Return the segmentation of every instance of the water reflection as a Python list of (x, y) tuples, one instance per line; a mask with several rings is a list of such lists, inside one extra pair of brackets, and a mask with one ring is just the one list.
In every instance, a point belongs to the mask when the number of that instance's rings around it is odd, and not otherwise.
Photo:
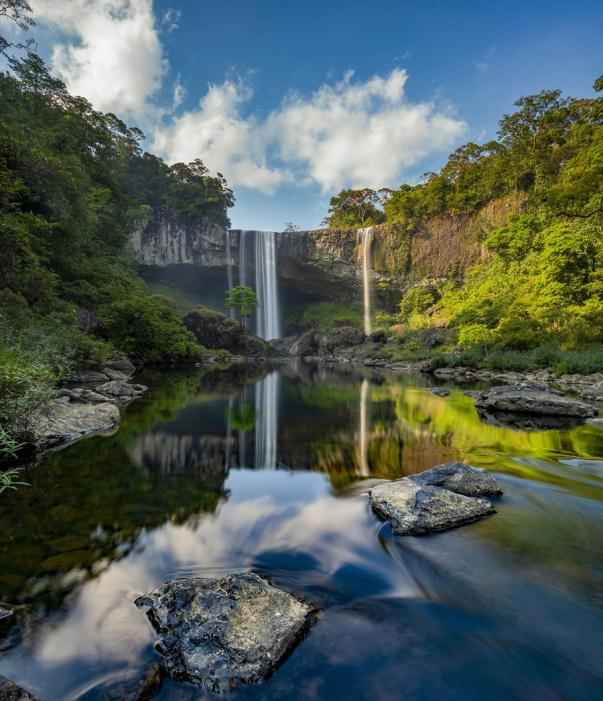
[[(147, 379), (153, 390), (128, 410), (120, 431), (111, 437), (90, 439), (49, 457), (25, 477), (33, 487), (4, 497), (0, 514), (0, 602), (21, 606), (21, 636), (0, 658), (0, 672), (20, 681), (48, 700), (98, 700), (121, 680), (137, 678), (152, 659), (154, 634), (131, 600), (169, 577), (189, 574), (213, 576), (252, 568), (267, 575), (278, 584), (315, 602), (324, 611), (310, 634), (269, 683), (237, 691), (237, 698), (293, 698), (524, 699), (595, 699), (603, 683), (598, 663), (597, 633), (601, 622), (601, 574), (598, 551), (603, 535), (601, 499), (603, 432), (587, 425), (569, 430), (527, 431), (481, 422), (470, 399), (455, 389), (447, 399), (432, 396), (423, 379), (301, 363), (276, 368), (236, 366), (227, 371), (175, 373)], [(495, 470), (506, 488), (496, 517), (434, 537), (397, 539), (370, 513), (364, 493), (375, 479), (412, 473), (446, 460), (463, 460)], [(197, 691), (167, 681), (159, 697), (170, 700), (199, 698)]]

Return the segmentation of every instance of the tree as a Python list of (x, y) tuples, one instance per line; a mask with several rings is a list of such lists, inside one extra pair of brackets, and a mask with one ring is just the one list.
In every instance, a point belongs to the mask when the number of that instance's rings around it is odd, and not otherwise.
[(238, 285), (227, 291), (226, 296), (225, 304), (227, 308), (236, 310), (244, 323), (254, 310), (260, 306), (256, 293), (253, 289), (245, 285)]
[(286, 222), (285, 225), (284, 233), (292, 233), (300, 231), (300, 227), (291, 222)]
[(324, 223), (333, 228), (362, 227), (383, 222), (384, 218), (383, 210), (379, 209), (389, 198), (389, 190), (383, 189), (376, 192), (368, 187), (360, 190), (349, 189), (341, 191), (338, 195), (331, 198), (328, 216), (324, 219)]
[[(26, 31), (35, 24), (31, 16), (32, 8), (27, 0), (0, 0), (0, 18), (4, 17), (14, 22), (20, 30)], [(32, 43), (32, 39), (26, 42), (13, 43), (8, 41), (4, 36), (0, 35), (0, 53), (8, 57), (8, 48), (28, 50)]]

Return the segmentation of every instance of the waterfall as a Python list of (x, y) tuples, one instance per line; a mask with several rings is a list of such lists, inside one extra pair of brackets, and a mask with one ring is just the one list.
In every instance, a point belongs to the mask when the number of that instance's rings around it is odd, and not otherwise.
[(255, 237), (256, 292), (260, 306), (257, 311), (257, 335), (266, 340), (280, 338), (280, 328), (276, 268), (275, 232), (255, 231)]
[(278, 386), (279, 376), (277, 372), (272, 372), (255, 385), (255, 408), (256, 414), (255, 437), (255, 468), (275, 468), (277, 464), (277, 438), (278, 416)]
[[(233, 287), (232, 260), (231, 255), (230, 230), (226, 228), (225, 241), (226, 269), (227, 269), (227, 290), (231, 290)], [(234, 318), (235, 314), (235, 310), (231, 308), (229, 311), (230, 318)]]
[(246, 269), (245, 246), (246, 233), (245, 229), (240, 231), (239, 248), (239, 285), (246, 285)]
[(370, 476), (370, 470), (368, 456), (368, 407), (369, 383), (367, 379), (363, 379), (361, 386), (360, 403), (359, 447), (359, 452), (360, 474), (363, 476)]
[(373, 227), (366, 227), (361, 229), (362, 243), (363, 269), (363, 297), (364, 319), (364, 331), (366, 335), (372, 334), (371, 300), (370, 267), (370, 249), (372, 241), (373, 231)]

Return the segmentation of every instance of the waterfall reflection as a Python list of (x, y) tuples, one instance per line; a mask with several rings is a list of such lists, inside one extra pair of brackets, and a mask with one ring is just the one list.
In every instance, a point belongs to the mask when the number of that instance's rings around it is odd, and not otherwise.
[(278, 401), (279, 373), (273, 372), (256, 384), (255, 393), (256, 417), (257, 415), (255, 434), (255, 468), (275, 468), (277, 464)]

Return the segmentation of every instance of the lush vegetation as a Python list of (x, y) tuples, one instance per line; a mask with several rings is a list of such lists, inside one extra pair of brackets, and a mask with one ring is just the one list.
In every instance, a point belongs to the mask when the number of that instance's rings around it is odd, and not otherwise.
[(222, 175), (210, 176), (201, 161), (170, 166), (141, 148), (142, 132), (127, 126), (114, 115), (97, 112), (84, 98), (71, 96), (62, 82), (53, 77), (40, 57), (26, 50), (21, 59), (9, 58), (9, 69), (0, 75), (0, 425), (7, 425), (50, 396), (52, 383), (75, 366), (96, 366), (113, 356), (125, 355), (144, 363), (184, 361), (197, 358), (202, 351), (168, 299), (152, 294), (139, 276), (127, 242), (134, 222), (159, 209), (174, 210), (184, 215), (205, 216), (223, 225), (228, 223), (227, 210), (234, 198)]
[[(368, 215), (372, 223), (384, 220), (413, 233), (430, 217), (464, 215), (468, 221), (491, 203), (515, 195), (522, 204), (501, 228), (478, 232), (485, 261), (465, 271), (452, 271), (446, 280), (426, 281), (407, 290), (397, 315), (380, 314), (380, 325), (399, 333), (404, 345), (415, 332), (432, 326), (445, 329), (445, 351), (456, 350), (455, 358), (471, 359), (474, 364), (513, 366), (552, 364), (561, 369), (600, 369), (603, 359), (603, 97), (565, 98), (556, 89), (519, 99), (516, 112), (502, 118), (497, 140), (481, 145), (470, 143), (456, 150), (439, 173), (428, 174), (425, 182), (415, 186), (404, 185), (386, 197), (370, 191), (346, 191), (331, 200), (329, 225), (365, 226), (368, 218), (360, 215), (360, 206), (383, 200), (383, 208)], [(595, 92), (603, 91), (603, 77), (595, 82)], [(417, 332), (409, 346), (414, 348), (421, 337)]]

